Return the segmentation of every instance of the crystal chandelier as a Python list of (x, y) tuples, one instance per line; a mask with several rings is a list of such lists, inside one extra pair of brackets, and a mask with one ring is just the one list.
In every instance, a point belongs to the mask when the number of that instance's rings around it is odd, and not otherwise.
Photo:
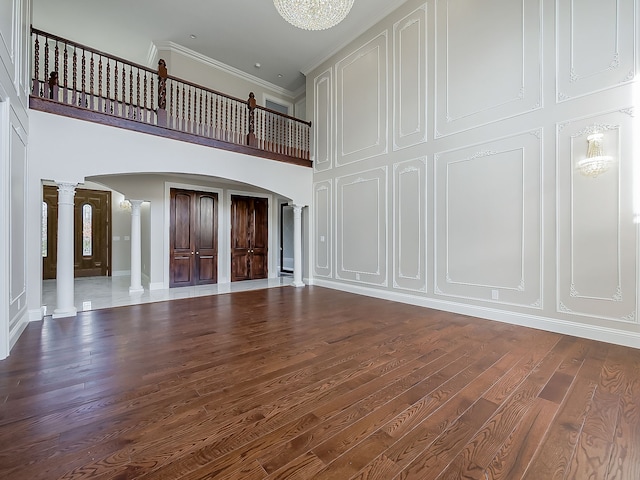
[(278, 12), (286, 21), (299, 28), (307, 30), (322, 30), (330, 28), (341, 22), (349, 12), (355, 0), (274, 0), (274, 4)]
[(602, 145), (603, 141), (603, 133), (593, 133), (587, 137), (588, 146), (586, 158), (583, 159), (577, 162), (577, 167), (584, 176), (596, 177), (608, 169), (612, 161), (612, 157), (604, 154)]

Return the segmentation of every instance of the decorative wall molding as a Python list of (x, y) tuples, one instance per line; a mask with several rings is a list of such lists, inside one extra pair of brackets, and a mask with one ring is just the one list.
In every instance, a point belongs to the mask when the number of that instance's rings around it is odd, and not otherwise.
[(387, 177), (387, 166), (336, 178), (335, 182), (336, 188), (336, 278), (373, 285), (387, 286), (387, 195), (386, 191)]
[(327, 277), (332, 277), (333, 250), (333, 243), (332, 220), (333, 216), (332, 197), (332, 180), (315, 183), (314, 186), (314, 272), (316, 276)]
[(331, 169), (333, 165), (334, 150), (333, 143), (333, 131), (332, 126), (334, 121), (333, 106), (333, 82), (332, 69), (329, 68), (314, 79), (314, 118), (313, 122), (314, 140), (314, 171), (322, 171)]
[(447, 0), (436, 3), (436, 96), (434, 133), (436, 138), (471, 129), (538, 109), (542, 107), (542, 0), (489, 0), (483, 9), (474, 10), (474, 15), (469, 15), (462, 2)]
[(393, 149), (397, 150), (418, 144), (426, 141), (427, 81), (427, 44), (426, 37), (427, 5), (423, 5), (393, 25), (393, 67), (394, 81), (393, 112)]
[(637, 36), (637, 2), (632, 1), (618, 0), (596, 4), (572, 0), (557, 0), (556, 5), (556, 51), (558, 70), (556, 78), (557, 101), (561, 102), (574, 98), (598, 92), (631, 81), (636, 77), (637, 47), (634, 32)]
[[(439, 294), (462, 299), (479, 300), (498, 304), (523, 306), (529, 308), (542, 308), (542, 152), (543, 136), (540, 129), (536, 135), (527, 132), (468, 147), (437, 153), (435, 157), (434, 226), (434, 290)], [(483, 178), (483, 182), (475, 182), (476, 178)]]
[[(638, 283), (636, 272), (638, 261), (637, 228), (633, 221), (633, 132), (636, 128), (634, 118), (627, 112), (634, 111), (627, 108), (570, 120), (556, 125), (557, 158), (556, 162), (557, 178), (557, 245), (559, 261), (557, 265), (557, 312), (623, 323), (637, 323)], [(613, 157), (614, 161), (607, 171), (595, 178), (582, 176), (575, 167), (575, 163), (586, 156), (587, 136), (596, 132), (603, 133), (604, 153)]]
[(393, 288), (421, 292), (426, 292), (426, 231), (426, 157), (415, 159), (393, 164), (393, 218), (392, 222), (393, 234)]
[(387, 153), (388, 122), (387, 101), (388, 79), (387, 42), (388, 33), (386, 30), (348, 55), (336, 64), (336, 84), (337, 92), (336, 122), (337, 134), (336, 138), (337, 148), (336, 166), (344, 165), (382, 154)]

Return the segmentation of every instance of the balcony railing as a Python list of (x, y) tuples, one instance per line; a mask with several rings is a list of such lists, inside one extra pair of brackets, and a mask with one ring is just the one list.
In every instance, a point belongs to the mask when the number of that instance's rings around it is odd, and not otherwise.
[(33, 81), (30, 103), (32, 108), (149, 133), (307, 166), (311, 165), (309, 152), (311, 123), (257, 105), (254, 94), (250, 93), (246, 101), (169, 75), (164, 60), (160, 60), (157, 71), (36, 29), (32, 28), (33, 56)]

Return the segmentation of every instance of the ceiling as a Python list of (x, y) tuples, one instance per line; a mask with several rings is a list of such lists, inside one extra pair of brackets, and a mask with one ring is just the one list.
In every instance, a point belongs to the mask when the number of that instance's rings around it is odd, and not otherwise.
[(33, 0), (33, 26), (37, 28), (146, 66), (151, 43), (170, 41), (278, 86), (291, 93), (297, 92), (304, 88), (305, 78), (302, 73), (315, 66), (401, 5), (407, 0), (356, 0), (347, 18), (337, 26), (325, 31), (305, 31), (292, 26), (280, 17), (271, 0)]

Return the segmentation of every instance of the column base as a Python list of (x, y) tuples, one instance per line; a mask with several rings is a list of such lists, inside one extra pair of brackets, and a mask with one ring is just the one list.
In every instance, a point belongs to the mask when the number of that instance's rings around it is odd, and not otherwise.
[(144, 288), (141, 286), (139, 287), (129, 287), (129, 294), (131, 295), (136, 294), (140, 294), (144, 292)]
[(64, 309), (55, 309), (52, 315), (52, 319), (71, 317), (73, 317), (77, 315), (77, 310), (74, 306), (70, 308)]
[(306, 286), (304, 282), (300, 281), (295, 281), (291, 283), (291, 286), (298, 288)]

